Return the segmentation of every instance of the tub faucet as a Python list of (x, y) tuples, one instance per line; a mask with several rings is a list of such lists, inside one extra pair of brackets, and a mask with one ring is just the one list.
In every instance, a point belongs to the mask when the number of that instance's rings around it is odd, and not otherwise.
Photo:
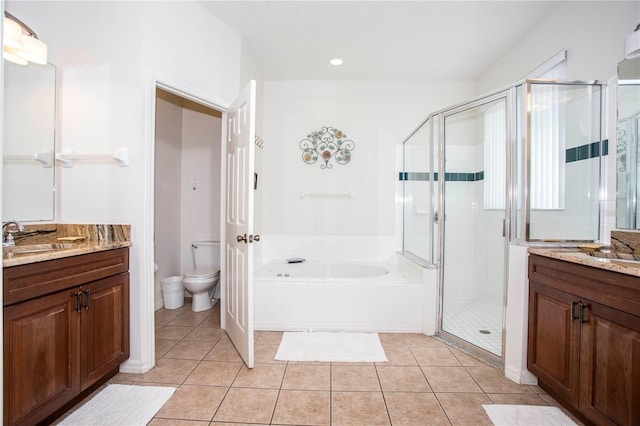
[(14, 246), (15, 242), (13, 236), (14, 233), (19, 232), (23, 232), (24, 228), (22, 224), (15, 220), (11, 220), (13, 221), (8, 221), (3, 223), (2, 227), (3, 237), (3, 246)]

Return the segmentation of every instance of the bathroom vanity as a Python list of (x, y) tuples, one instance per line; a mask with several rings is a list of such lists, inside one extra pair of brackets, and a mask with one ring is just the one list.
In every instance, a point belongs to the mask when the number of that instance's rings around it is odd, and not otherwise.
[(635, 264), (595, 259), (584, 253), (572, 253), (560, 250), (530, 249), (529, 274), (528, 369), (537, 376), (541, 387), (587, 423), (602, 425), (640, 425), (640, 320), (640, 264)]
[(129, 357), (129, 242), (99, 241), (88, 240), (80, 244), (68, 244), (56, 246), (50, 250), (32, 251), (23, 247), (42, 247), (43, 244), (16, 247), (12, 256), (6, 248), (3, 259), (4, 331), (4, 425), (35, 424), (48, 422), (60, 415), (118, 372), (119, 365)]

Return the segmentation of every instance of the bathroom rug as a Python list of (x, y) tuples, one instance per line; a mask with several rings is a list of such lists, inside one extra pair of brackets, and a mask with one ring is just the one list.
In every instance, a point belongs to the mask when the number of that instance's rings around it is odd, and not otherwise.
[(577, 424), (573, 421), (557, 407), (545, 406), (515, 405), (482, 405), (495, 426), (514, 426), (518, 425), (525, 426), (539, 426), (548, 425), (557, 426), (574, 426)]
[(106, 425), (125, 425), (129, 426), (140, 425), (145, 426), (169, 399), (176, 389), (172, 387), (138, 386), (130, 385), (110, 384), (62, 421), (59, 425), (69, 426)]
[(275, 356), (275, 360), (302, 361), (345, 362), (388, 362), (377, 333), (322, 332), (285, 332)]

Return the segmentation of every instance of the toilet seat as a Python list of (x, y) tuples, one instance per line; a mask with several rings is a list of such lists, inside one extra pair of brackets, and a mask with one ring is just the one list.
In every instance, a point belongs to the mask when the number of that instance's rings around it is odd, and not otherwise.
[(212, 269), (196, 269), (184, 274), (183, 278), (190, 279), (215, 279), (219, 277), (219, 271)]

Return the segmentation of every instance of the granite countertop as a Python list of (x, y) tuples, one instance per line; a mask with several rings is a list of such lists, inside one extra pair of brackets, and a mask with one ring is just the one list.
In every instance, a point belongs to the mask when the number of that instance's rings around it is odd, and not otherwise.
[(532, 247), (528, 249), (530, 254), (533, 254), (579, 264), (612, 271), (633, 276), (640, 277), (640, 262), (636, 263), (623, 261), (616, 259), (605, 259), (591, 256), (587, 253), (577, 248), (562, 248), (554, 247), (538, 248)]
[[(131, 246), (130, 233), (130, 225), (47, 224), (45, 225), (25, 225), (25, 231), (15, 234), (16, 246), (3, 247), (3, 268), (69, 257)], [(30, 251), (20, 253), (23, 248)]]

